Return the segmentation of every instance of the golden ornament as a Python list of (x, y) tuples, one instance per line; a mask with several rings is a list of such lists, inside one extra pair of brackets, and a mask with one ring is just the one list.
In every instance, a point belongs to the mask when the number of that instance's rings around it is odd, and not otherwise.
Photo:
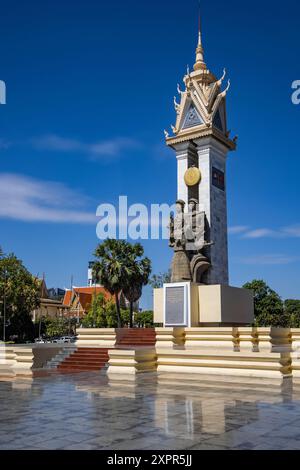
[(201, 180), (201, 174), (200, 170), (196, 167), (190, 167), (185, 173), (184, 178), (185, 184), (188, 186), (194, 186), (200, 182)]

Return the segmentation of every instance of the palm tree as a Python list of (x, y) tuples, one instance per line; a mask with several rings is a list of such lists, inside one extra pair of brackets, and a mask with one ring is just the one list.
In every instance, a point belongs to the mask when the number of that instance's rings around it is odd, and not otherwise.
[(129, 302), (130, 306), (130, 328), (134, 327), (133, 326), (133, 307), (134, 303), (138, 301), (142, 294), (142, 287), (148, 283), (150, 272), (151, 274), (151, 263), (150, 259), (146, 257), (142, 259), (138, 259), (144, 254), (144, 248), (139, 244), (135, 244), (132, 248), (132, 253), (130, 261), (131, 273), (129, 276), (127, 285), (123, 289), (124, 295)]
[(120, 295), (122, 291), (128, 284), (128, 280), (132, 272), (132, 266), (131, 262), (132, 254), (132, 245), (124, 240), (106, 239), (103, 243), (99, 244), (94, 253), (99, 260), (94, 263), (93, 270), (93, 274), (96, 280), (103, 285), (106, 290), (115, 297), (118, 328), (122, 328), (120, 305)]

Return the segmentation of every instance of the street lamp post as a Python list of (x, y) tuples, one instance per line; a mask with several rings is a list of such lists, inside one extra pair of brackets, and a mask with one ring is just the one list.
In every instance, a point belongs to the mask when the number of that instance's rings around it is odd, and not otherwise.
[(7, 272), (5, 268), (4, 271), (4, 284), (3, 301), (3, 341), (5, 344), (6, 338), (6, 290)]
[(43, 316), (41, 314), (39, 324), (39, 339), (41, 339), (41, 328)]

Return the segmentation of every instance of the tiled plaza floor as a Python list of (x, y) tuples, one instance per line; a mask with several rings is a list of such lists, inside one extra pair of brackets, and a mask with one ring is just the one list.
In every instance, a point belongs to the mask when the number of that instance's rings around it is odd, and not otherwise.
[(32, 380), (0, 381), (0, 449), (92, 449), (137, 449), (300, 449), (300, 385), (286, 378), (283, 382), (247, 381), (240, 383), (228, 377), (224, 382), (208, 377), (198, 377), (146, 374), (140, 375), (137, 381), (114, 380), (109, 382), (104, 373), (80, 373), (36, 378)]

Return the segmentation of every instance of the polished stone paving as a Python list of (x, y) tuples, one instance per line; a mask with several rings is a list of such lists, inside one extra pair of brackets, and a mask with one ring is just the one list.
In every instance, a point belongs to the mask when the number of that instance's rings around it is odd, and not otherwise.
[(300, 449), (300, 383), (287, 378), (283, 382), (258, 380), (196, 376), (163, 374), (143, 374), (133, 381), (125, 377), (109, 381), (104, 372), (61, 375), (14, 381), (0, 381), (0, 449), (44, 449), (95, 450), (106, 449), (125, 450), (158, 449)]

